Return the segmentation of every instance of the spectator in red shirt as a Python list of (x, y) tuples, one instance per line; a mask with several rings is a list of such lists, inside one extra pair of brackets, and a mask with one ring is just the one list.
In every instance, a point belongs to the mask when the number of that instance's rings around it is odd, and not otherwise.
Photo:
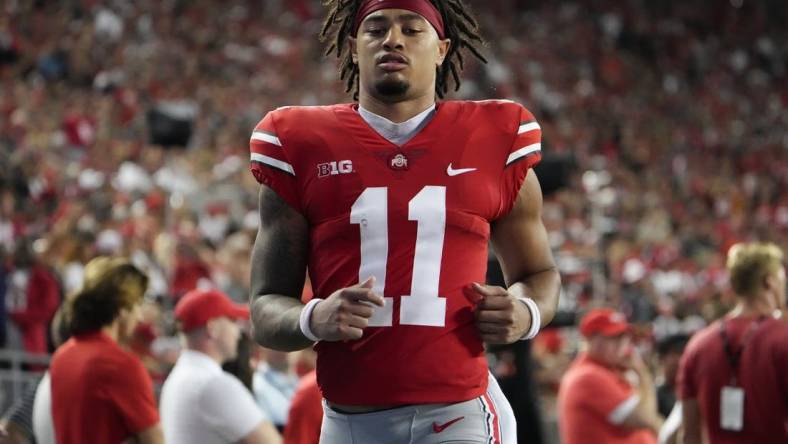
[[(607, 309), (594, 309), (586, 315), (580, 325), (580, 331), (587, 341), (587, 351), (578, 357), (564, 376), (559, 391), (558, 405), (559, 427), (563, 444), (603, 443), (608, 444), (656, 444), (656, 433), (662, 425), (662, 419), (657, 412), (656, 396), (654, 382), (647, 367), (638, 354), (633, 351), (629, 334), (630, 327), (623, 314)], [(627, 370), (633, 370), (639, 382), (633, 387), (626, 377)]]
[(752, 243), (734, 245), (729, 251), (727, 264), (731, 286), (739, 302), (728, 315), (694, 335), (682, 357), (679, 370), (679, 393), (683, 408), (684, 442), (690, 444), (705, 442), (712, 444), (754, 443), (765, 444), (788, 443), (788, 324), (779, 318), (786, 305), (786, 272), (783, 264), (784, 254), (775, 244)]
[(321, 430), (323, 413), (322, 404), (322, 396), (317, 383), (316, 372), (313, 370), (302, 377), (292, 400), (284, 433), (284, 444), (318, 444)]
[(8, 348), (23, 350), (27, 352), (40, 354), (47, 353), (47, 343), (48, 325), (60, 303), (60, 289), (57, 281), (53, 274), (42, 264), (36, 258), (29, 241), (23, 239), (17, 245), (12, 258), (13, 265), (6, 282), (5, 305), (10, 321), (9, 326), (9, 341)]
[(140, 314), (140, 306), (149, 280), (144, 273), (124, 259), (101, 257), (90, 262), (85, 270), (102, 270), (101, 274), (94, 284), (79, 291), (66, 308), (72, 336), (54, 355), (51, 365), (52, 412), (56, 438), (58, 444), (105, 443), (119, 443), (129, 439), (146, 444), (161, 444), (163, 440), (151, 379), (138, 357), (119, 346), (118, 342), (124, 342), (132, 335)]

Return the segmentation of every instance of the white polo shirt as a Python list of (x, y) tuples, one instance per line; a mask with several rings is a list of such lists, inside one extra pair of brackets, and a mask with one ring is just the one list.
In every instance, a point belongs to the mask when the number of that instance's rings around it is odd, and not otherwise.
[(160, 407), (161, 422), (167, 444), (208, 444), (235, 443), (247, 435), (266, 419), (248, 389), (234, 376), (223, 371), (219, 364), (203, 353), (184, 349), (162, 388)]
[(44, 376), (39, 383), (35, 395), (33, 409), (33, 429), (36, 442), (40, 444), (56, 444), (52, 411), (51, 380), (49, 372), (46, 372)]

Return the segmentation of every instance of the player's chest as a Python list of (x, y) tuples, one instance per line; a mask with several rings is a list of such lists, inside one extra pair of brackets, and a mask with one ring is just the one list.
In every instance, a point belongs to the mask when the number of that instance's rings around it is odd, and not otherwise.
[(445, 142), (438, 144), (414, 144), (401, 148), (391, 145), (363, 146), (352, 141), (313, 151), (305, 170), (312, 173), (304, 179), (303, 187), (307, 213), (313, 221), (327, 220), (347, 216), (366, 206), (386, 207), (388, 214), (402, 213), (406, 217), (410, 217), (427, 207), (440, 206), (450, 211), (471, 214), (483, 217), (494, 213), (500, 201), (500, 184), (501, 166), (495, 156), (489, 155), (491, 149), (479, 141), (448, 136)]

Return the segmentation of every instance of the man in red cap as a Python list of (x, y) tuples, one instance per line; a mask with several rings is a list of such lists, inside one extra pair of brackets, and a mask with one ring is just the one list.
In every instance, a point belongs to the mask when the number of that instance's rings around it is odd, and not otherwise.
[[(632, 347), (629, 331), (630, 327), (624, 315), (610, 309), (593, 309), (582, 319), (579, 332), (586, 338), (587, 350), (579, 355), (562, 379), (558, 401), (559, 428), (563, 444), (603, 443), (608, 444), (656, 444), (656, 435), (663, 422), (657, 411), (656, 394), (653, 379), (646, 365)], [(630, 369), (638, 377), (634, 388), (625, 376)]]
[[(471, 101), (439, 101), (455, 83), (468, 56), (482, 59), (478, 24), (463, 0), (328, 0), (329, 12), (320, 35), (340, 59), (341, 77), (357, 102), (329, 106), (285, 107), (269, 112), (253, 130), (250, 142), (251, 170), (260, 184), (260, 223), (252, 257), (252, 314), (256, 342), (268, 348), (289, 351), (315, 346), (318, 355), (317, 380), (326, 401), (321, 443), (432, 442), (513, 443), (517, 440), (512, 410), (488, 370), (483, 344), (507, 344), (532, 337), (554, 317), (561, 284), (541, 217), (542, 192), (532, 168), (541, 158), (541, 129), (534, 116), (521, 105), (507, 100)], [(490, 240), (493, 244), (506, 278), (506, 288), (484, 285)], [(299, 299), (308, 265), (315, 298), (305, 304)]]
[(173, 444), (264, 443), (281, 443), (281, 438), (273, 425), (264, 417), (252, 395), (237, 378), (222, 370), (221, 364), (236, 357), (240, 330), (239, 321), (248, 319), (249, 313), (247, 306), (233, 303), (229, 297), (217, 290), (193, 290), (184, 295), (175, 307), (175, 316), (184, 341), (185, 348), (163, 386), (160, 405), (164, 433), (167, 443)]

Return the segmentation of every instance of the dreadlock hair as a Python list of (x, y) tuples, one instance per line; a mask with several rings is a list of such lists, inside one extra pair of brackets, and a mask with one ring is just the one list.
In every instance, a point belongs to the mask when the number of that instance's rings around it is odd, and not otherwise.
[[(452, 42), (443, 64), (437, 69), (436, 84), (436, 93), (440, 99), (448, 92), (450, 76), (454, 83), (456, 92), (460, 87), (461, 81), (459, 75), (464, 67), (464, 50), (468, 50), (474, 56), (484, 63), (488, 62), (480, 52), (479, 47), (485, 44), (479, 32), (479, 26), (469, 9), (462, 0), (429, 0), (437, 9), (443, 18), (445, 35)], [(324, 0), (324, 4), (330, 8), (321, 30), (320, 40), (327, 43), (326, 56), (334, 52), (340, 61), (340, 79), (346, 81), (346, 92), (353, 91), (354, 100), (358, 100), (358, 66), (354, 64), (346, 41), (351, 35), (356, 14), (365, 0)]]

